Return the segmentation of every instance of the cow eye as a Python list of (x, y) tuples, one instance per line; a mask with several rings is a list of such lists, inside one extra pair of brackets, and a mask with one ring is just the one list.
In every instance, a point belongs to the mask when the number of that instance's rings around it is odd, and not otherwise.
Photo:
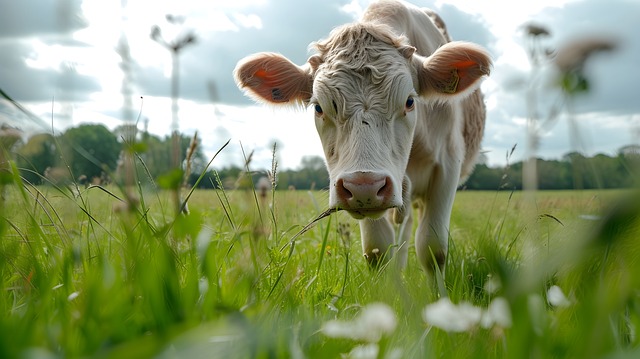
[(415, 105), (415, 101), (414, 98), (410, 96), (406, 101), (405, 105), (405, 109), (408, 111), (414, 110), (413, 109)]
[(315, 112), (317, 115), (321, 115), (323, 114), (323, 110), (321, 106), (318, 104), (316, 104), (314, 108), (315, 108)]

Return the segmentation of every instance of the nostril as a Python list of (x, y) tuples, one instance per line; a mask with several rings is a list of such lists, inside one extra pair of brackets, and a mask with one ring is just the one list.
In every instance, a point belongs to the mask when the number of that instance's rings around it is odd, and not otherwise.
[(345, 187), (343, 179), (338, 179), (336, 183), (336, 190), (339, 198), (346, 200), (351, 199), (354, 195)]
[(376, 195), (380, 198), (387, 198), (391, 196), (392, 194), (393, 188), (391, 179), (392, 178), (386, 177), (383, 184), (379, 189)]
[(387, 193), (387, 186), (388, 188), (387, 182), (388, 184), (388, 179), (385, 179), (383, 184), (378, 191), (377, 194), (380, 197), (384, 197), (385, 193), (386, 191)]

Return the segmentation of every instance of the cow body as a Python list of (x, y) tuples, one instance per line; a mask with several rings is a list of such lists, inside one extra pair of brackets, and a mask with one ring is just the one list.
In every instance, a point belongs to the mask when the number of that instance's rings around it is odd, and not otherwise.
[(317, 51), (304, 66), (297, 66), (279, 54), (261, 53), (250, 56), (239, 62), (234, 74), (238, 85), (259, 101), (278, 104), (300, 104), (314, 106), (316, 125), (323, 147), (330, 178), (330, 208), (347, 211), (360, 222), (364, 256), (373, 266), (395, 254), (400, 265), (404, 267), (413, 222), (412, 201), (418, 209), (418, 225), (415, 237), (416, 253), (421, 264), (429, 271), (438, 266), (443, 270), (447, 252), (450, 216), (457, 187), (472, 171), (484, 130), (485, 110), (482, 95), (478, 89), (481, 78), (489, 73), (491, 61), (486, 52), (477, 45), (461, 42), (451, 42), (443, 22), (434, 12), (396, 1), (381, 1), (371, 5), (360, 21), (337, 28), (326, 39), (313, 44)]

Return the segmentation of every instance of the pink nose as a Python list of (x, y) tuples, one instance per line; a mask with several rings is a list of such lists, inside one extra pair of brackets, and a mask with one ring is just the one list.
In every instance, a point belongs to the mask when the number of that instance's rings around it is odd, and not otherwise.
[(393, 185), (391, 177), (383, 173), (373, 172), (351, 172), (338, 177), (335, 185), (336, 191), (337, 207), (346, 210), (381, 210), (389, 208), (393, 206)]

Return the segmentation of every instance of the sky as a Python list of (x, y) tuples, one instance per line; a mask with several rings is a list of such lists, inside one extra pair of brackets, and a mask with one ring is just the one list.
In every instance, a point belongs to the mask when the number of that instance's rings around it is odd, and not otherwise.
[[(171, 130), (171, 108), (170, 87), (172, 63), (170, 51), (150, 38), (151, 28), (157, 24), (167, 42), (191, 32), (198, 41), (183, 48), (179, 55), (180, 71), (179, 131), (190, 136), (197, 131), (206, 156), (210, 157), (230, 139), (230, 143), (213, 162), (214, 167), (243, 166), (243, 157), (253, 152), (252, 168), (271, 168), (273, 144), (277, 143), (276, 157), (279, 168), (297, 169), (303, 156), (323, 156), (311, 110), (276, 108), (255, 104), (236, 87), (232, 73), (237, 62), (245, 56), (262, 51), (279, 52), (301, 66), (309, 56), (309, 43), (327, 37), (332, 28), (358, 19), (370, 0), (335, 0), (313, 1), (288, 0), (180, 1), (123, 0), (119, 1), (62, 0), (3, 1), (0, 5), (0, 88), (41, 119), (27, 119), (5, 101), (0, 100), (0, 122), (20, 127), (27, 135), (37, 131), (61, 133), (67, 128), (84, 123), (101, 123), (112, 129), (119, 125), (137, 123), (139, 128), (160, 136), (168, 135)], [(640, 72), (637, 67), (640, 54), (639, 24), (640, 0), (547, 0), (525, 1), (497, 0), (413, 0), (414, 5), (435, 9), (444, 20), (453, 39), (475, 42), (487, 48), (494, 60), (493, 72), (482, 84), (488, 111), (483, 148), (489, 166), (501, 166), (521, 160), (526, 154), (527, 87), (535, 82), (539, 118), (556, 113), (555, 119), (543, 128), (537, 153), (540, 158), (557, 159), (576, 149), (590, 155), (601, 153), (614, 156), (621, 146), (640, 143)], [(523, 26), (530, 23), (543, 25), (551, 34), (540, 42), (546, 48), (557, 50), (578, 39), (596, 36), (614, 40), (618, 45), (615, 51), (591, 57), (586, 66), (591, 91), (575, 98), (569, 106), (555, 112), (552, 104), (562, 98), (553, 83), (553, 68), (544, 65), (535, 77), (526, 50), (529, 43)], [(165, 19), (168, 13), (179, 19), (172, 24)], [(516, 146), (513, 156), (506, 156)]]

